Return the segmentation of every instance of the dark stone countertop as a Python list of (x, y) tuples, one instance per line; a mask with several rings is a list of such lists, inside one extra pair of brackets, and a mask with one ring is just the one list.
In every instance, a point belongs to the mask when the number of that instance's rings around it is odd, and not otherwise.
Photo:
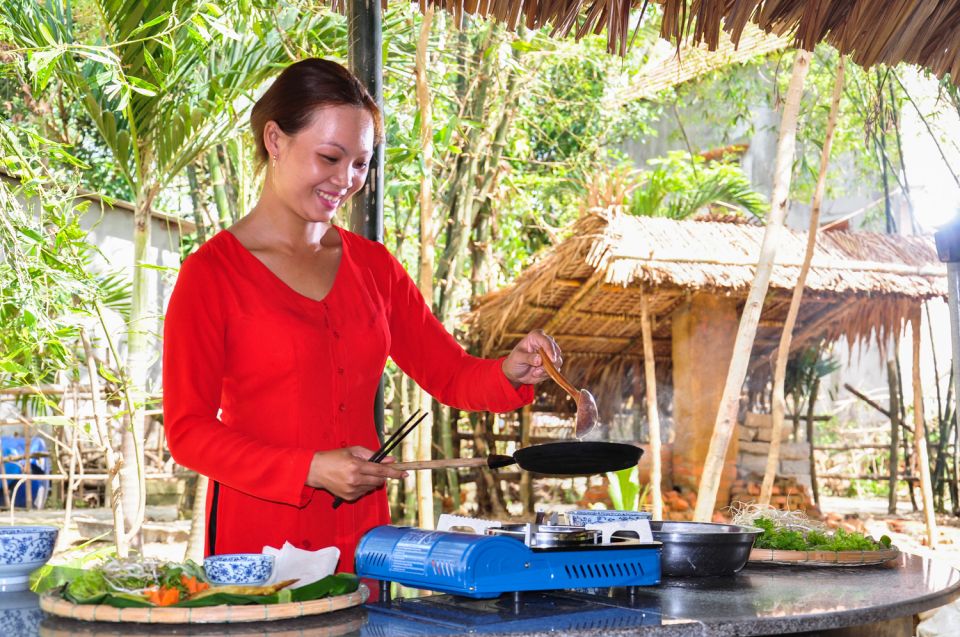
[(45, 616), (36, 606), (36, 597), (28, 593), (0, 594), (0, 635), (32, 637), (135, 637), (139, 635), (295, 635), (383, 637), (477, 635), (576, 636), (617, 637), (631, 635), (666, 637), (775, 635), (849, 627), (908, 616), (949, 603), (960, 596), (960, 572), (942, 562), (904, 554), (898, 560), (883, 566), (806, 568), (802, 567), (750, 566), (733, 577), (665, 579), (659, 587), (642, 587), (632, 599), (624, 589), (524, 594), (524, 604), (516, 610), (509, 594), (494, 600), (468, 600), (441, 595), (399, 599), (308, 618), (247, 624), (174, 626), (89, 623)]

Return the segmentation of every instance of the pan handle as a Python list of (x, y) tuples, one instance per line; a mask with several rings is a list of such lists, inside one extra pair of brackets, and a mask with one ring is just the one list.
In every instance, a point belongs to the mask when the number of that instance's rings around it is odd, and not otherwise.
[(492, 455), (487, 457), (467, 458), (454, 458), (393, 463), (388, 466), (401, 470), (413, 470), (478, 467), (488, 467), (494, 469), (510, 465), (516, 462), (513, 456), (503, 455)]
[(543, 348), (537, 348), (542, 360), (542, 364), (548, 375), (570, 395), (579, 407), (580, 393), (561, 373), (555, 366), (552, 361), (547, 355)]

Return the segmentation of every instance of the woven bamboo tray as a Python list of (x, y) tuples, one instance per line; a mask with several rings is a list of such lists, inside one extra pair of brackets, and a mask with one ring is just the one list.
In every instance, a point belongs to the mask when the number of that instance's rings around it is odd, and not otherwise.
[(152, 624), (233, 623), (279, 620), (324, 614), (356, 606), (366, 602), (370, 591), (363, 583), (358, 590), (352, 593), (310, 601), (259, 605), (224, 605), (190, 608), (163, 607), (120, 608), (99, 604), (75, 604), (64, 599), (54, 592), (44, 593), (40, 599), (40, 608), (51, 615), (85, 621), (120, 623), (124, 622)]
[(874, 551), (794, 551), (753, 548), (750, 554), (748, 563), (761, 564), (769, 564), (789, 566), (823, 566), (846, 567), (878, 565), (888, 562), (900, 556), (900, 551), (896, 548)]

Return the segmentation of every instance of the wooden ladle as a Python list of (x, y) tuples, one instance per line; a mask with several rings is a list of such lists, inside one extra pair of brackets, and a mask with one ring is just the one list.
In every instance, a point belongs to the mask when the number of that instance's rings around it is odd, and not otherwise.
[(577, 406), (575, 426), (575, 434), (578, 439), (583, 440), (596, 429), (598, 422), (598, 409), (594, 396), (586, 389), (576, 389), (570, 381), (558, 370), (542, 348), (537, 349), (541, 357), (543, 366), (549, 376), (573, 398)]

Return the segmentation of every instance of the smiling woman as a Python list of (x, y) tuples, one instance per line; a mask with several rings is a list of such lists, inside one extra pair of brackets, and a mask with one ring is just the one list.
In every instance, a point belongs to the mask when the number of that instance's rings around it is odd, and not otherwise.
[[(552, 339), (539, 331), (529, 333), (506, 358), (491, 360), (469, 356), (435, 318), (412, 280), (385, 247), (334, 225), (338, 208), (364, 185), (373, 148), (382, 139), (381, 112), (356, 78), (335, 62), (311, 58), (289, 66), (254, 107), (251, 120), (260, 159), (268, 164), (260, 199), (245, 218), (212, 238), (184, 262), (168, 308), (164, 331), (164, 422), (170, 451), (177, 462), (209, 477), (207, 554), (260, 552), (265, 545), (280, 547), (287, 541), (304, 550), (336, 545), (341, 552), (340, 570), (352, 570), (355, 542), (369, 527), (390, 522), (383, 483), (405, 473), (369, 460), (378, 443), (372, 418), (375, 395), (387, 356), (439, 401), (466, 410), (511, 411), (533, 400), (532, 384), (546, 379), (540, 347), (560, 366), (560, 351)], [(350, 503), (334, 509), (334, 496)]]

